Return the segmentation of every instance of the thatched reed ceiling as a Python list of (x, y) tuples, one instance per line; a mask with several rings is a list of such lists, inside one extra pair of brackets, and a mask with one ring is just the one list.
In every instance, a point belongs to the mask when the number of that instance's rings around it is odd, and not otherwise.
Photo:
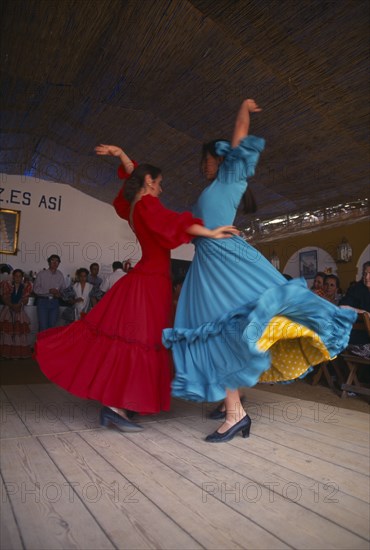
[(236, 112), (243, 97), (254, 97), (265, 110), (252, 119), (252, 132), (266, 138), (267, 146), (252, 184), (263, 216), (272, 216), (299, 210), (309, 210), (366, 197), (368, 193), (368, 157), (367, 153), (369, 90), (368, 68), (369, 9), (367, 0), (266, 0), (3, 0), (1, 7), (1, 144), (0, 171), (9, 174), (28, 174), (68, 184), (103, 201), (111, 202), (118, 187), (113, 159), (94, 157), (93, 147), (100, 142), (118, 144), (139, 161), (149, 161), (164, 168), (166, 186), (163, 202), (179, 211), (191, 205), (204, 185), (199, 172), (199, 152), (202, 141), (216, 137), (230, 137)]

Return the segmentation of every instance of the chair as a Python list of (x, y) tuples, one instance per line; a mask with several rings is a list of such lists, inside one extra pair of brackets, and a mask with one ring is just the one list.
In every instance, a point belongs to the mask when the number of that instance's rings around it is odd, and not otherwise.
[[(331, 361), (326, 361), (318, 365), (318, 369), (312, 380), (312, 385), (317, 385), (324, 374), (324, 376), (329, 386), (334, 392), (338, 392), (338, 388), (334, 382), (336, 379), (341, 390), (341, 397), (348, 397), (348, 391), (352, 391), (356, 393), (362, 393), (366, 395), (370, 395), (370, 391), (359, 383), (357, 376), (357, 370), (360, 365), (370, 365), (370, 360), (351, 354), (346, 350), (337, 357)], [(359, 314), (358, 319), (352, 327), (357, 330), (364, 330), (370, 335), (370, 315), (366, 313), (364, 314)], [(348, 367), (349, 373), (346, 380), (344, 378), (340, 366), (340, 359), (343, 359), (344, 363)], [(328, 366), (332, 366), (335, 372), (335, 377), (330, 374)], [(356, 386), (356, 390), (352, 389)], [(355, 385), (352, 385), (353, 381)]]
[(341, 356), (347, 365), (349, 369), (349, 374), (347, 380), (341, 386), (342, 391), (341, 398), (348, 397), (348, 392), (352, 392), (358, 394), (370, 396), (370, 388), (362, 385), (359, 381), (357, 377), (357, 372), (358, 368), (362, 365), (370, 366), (370, 360), (362, 357), (344, 353)]
[(336, 378), (341, 386), (344, 382), (344, 379), (341, 370), (335, 358), (331, 361), (326, 361), (318, 365), (318, 369), (313, 377), (312, 381), (312, 385), (317, 385), (321, 378), (323, 374), (329, 386), (333, 391), (337, 392), (338, 390), (334, 382), (334, 377), (330, 373), (328, 369), (329, 365), (333, 366), (335, 372)]
[[(348, 353), (346, 349), (340, 356), (348, 366), (349, 372), (346, 382), (341, 384), (341, 391), (342, 389), (341, 398), (348, 397), (348, 392), (352, 392), (363, 395), (370, 396), (370, 389), (360, 383), (357, 377), (357, 372), (360, 367), (365, 366), (370, 367), (370, 359)], [(370, 337), (370, 317), (369, 313), (359, 314), (359, 320), (354, 324), (354, 328), (358, 330), (365, 330)]]

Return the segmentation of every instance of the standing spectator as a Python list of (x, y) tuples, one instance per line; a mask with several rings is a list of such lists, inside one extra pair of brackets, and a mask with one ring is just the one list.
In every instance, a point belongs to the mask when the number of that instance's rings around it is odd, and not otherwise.
[(100, 288), (103, 281), (101, 277), (98, 276), (99, 271), (100, 267), (98, 263), (95, 262), (90, 265), (90, 272), (87, 278), (87, 282), (93, 285), (93, 288), (90, 294), (91, 305), (92, 307), (96, 305), (98, 301), (102, 298), (103, 294)]
[(2, 290), (4, 287), (5, 282), (10, 282), (12, 281), (11, 270), (9, 265), (5, 264), (2, 264), (0, 270), (0, 304), (3, 304), (4, 302), (2, 298)]
[(32, 291), (32, 283), (23, 283), (23, 271), (19, 269), (14, 269), (12, 276), (12, 281), (4, 281), (1, 287), (1, 292), (3, 300), (4, 306), (0, 314), (0, 356), (14, 359), (31, 357), (31, 349), (28, 342), (28, 335), (30, 331), (30, 320), (24, 310), (24, 306), (28, 303), (28, 299)]
[(125, 271), (124, 271), (122, 262), (118, 261), (114, 261), (112, 265), (113, 273), (109, 274), (104, 280), (100, 288), (103, 293), (105, 293), (112, 288), (113, 285), (121, 278), (126, 275)]
[(102, 282), (103, 282), (102, 278), (98, 276), (100, 268), (99, 264), (95, 262), (90, 265), (90, 271), (88, 275), (88, 278), (87, 282), (88, 282), (94, 286), (99, 288)]
[(11, 270), (11, 269), (9, 265), (5, 264), (3, 264), (0, 269), (0, 280), (1, 282), (5, 280), (6, 281), (11, 281), (12, 279), (11, 274), (10, 276)]
[(59, 310), (59, 299), (61, 296), (61, 291), (66, 288), (65, 279), (62, 273), (58, 268), (61, 261), (59, 255), (53, 254), (47, 259), (49, 268), (39, 272), (34, 283), (34, 293), (37, 297), (37, 310), (39, 325), (39, 332), (56, 326), (58, 320)]

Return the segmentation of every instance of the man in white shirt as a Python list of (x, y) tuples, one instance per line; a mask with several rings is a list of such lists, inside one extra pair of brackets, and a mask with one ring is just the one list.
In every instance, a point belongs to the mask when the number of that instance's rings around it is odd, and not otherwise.
[(61, 291), (66, 287), (64, 275), (58, 268), (60, 261), (60, 257), (54, 253), (48, 259), (49, 269), (40, 271), (36, 277), (33, 288), (33, 292), (37, 297), (37, 311), (40, 331), (56, 326), (58, 320), (59, 310), (59, 299)]
[(125, 271), (124, 271), (122, 262), (118, 261), (114, 261), (112, 265), (113, 273), (107, 275), (103, 282), (100, 286), (100, 290), (105, 293), (121, 278), (126, 275)]

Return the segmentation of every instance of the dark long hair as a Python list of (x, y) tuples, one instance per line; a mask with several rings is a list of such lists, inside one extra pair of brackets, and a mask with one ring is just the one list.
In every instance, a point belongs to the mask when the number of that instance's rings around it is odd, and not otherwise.
[(150, 175), (152, 179), (156, 179), (161, 173), (160, 169), (149, 164), (141, 164), (135, 168), (130, 177), (125, 183), (123, 192), (124, 196), (128, 202), (132, 203), (136, 195), (140, 189), (144, 186), (145, 176)]
[[(242, 197), (239, 206), (242, 206), (242, 210), (244, 214), (253, 213), (257, 212), (257, 204), (254, 196), (250, 188), (250, 185), (248, 184), (247, 188)], [(207, 143), (203, 143), (202, 149), (201, 166), (205, 161), (208, 153), (214, 158), (222, 160), (224, 158), (217, 154), (216, 149), (216, 143), (223, 140), (218, 139)]]

